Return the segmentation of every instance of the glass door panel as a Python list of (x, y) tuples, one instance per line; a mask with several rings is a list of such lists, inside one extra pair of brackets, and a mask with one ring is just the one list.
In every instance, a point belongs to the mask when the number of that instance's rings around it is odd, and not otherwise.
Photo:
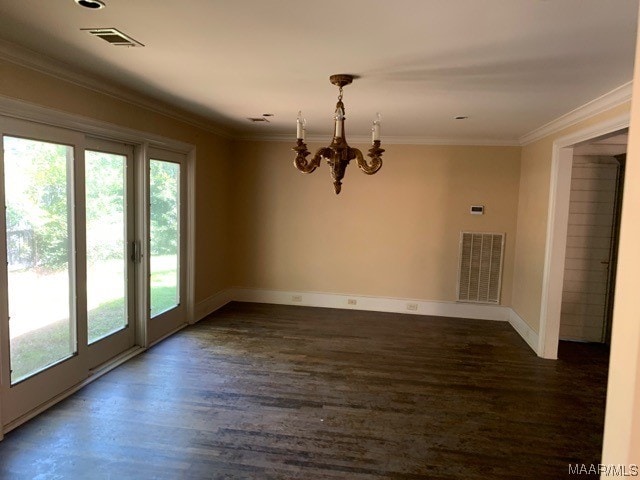
[(180, 164), (166, 161), (151, 159), (149, 175), (150, 181), (150, 292), (150, 314), (151, 318), (176, 307), (180, 304), (180, 213), (181, 209), (180, 194)]
[(151, 147), (148, 151), (146, 173), (148, 210), (146, 215), (149, 235), (145, 261), (147, 267), (148, 303), (149, 322), (147, 324), (147, 341), (152, 343), (188, 323), (186, 303), (186, 270), (184, 266), (186, 258), (186, 204), (185, 189), (187, 159), (184, 154)]
[(87, 305), (88, 343), (91, 344), (128, 326), (128, 284), (127, 227), (126, 176), (127, 156), (97, 151), (86, 150), (85, 155), (85, 176), (87, 268)]
[(136, 324), (135, 266), (133, 261), (135, 199), (132, 162), (134, 157), (133, 146), (102, 139), (87, 138), (85, 142), (84, 159), (79, 177), (83, 178), (84, 216), (84, 243), (87, 251), (79, 265), (86, 268), (86, 303), (80, 306), (86, 318), (87, 357), (86, 363), (91, 370), (135, 346)]
[(73, 147), (64, 145), (4, 135), (4, 174), (7, 262), (11, 384), (19, 382), (75, 354), (77, 350), (75, 315), (72, 307), (71, 274), (72, 185)]

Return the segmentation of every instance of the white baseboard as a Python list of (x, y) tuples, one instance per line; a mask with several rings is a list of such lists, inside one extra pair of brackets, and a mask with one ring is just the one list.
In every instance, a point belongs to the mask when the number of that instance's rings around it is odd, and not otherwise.
[(235, 299), (232, 298), (233, 290), (231, 289), (225, 289), (211, 296), (200, 302), (196, 303), (194, 310), (194, 322), (199, 321)]
[(516, 331), (525, 341), (529, 345), (533, 351), (537, 354), (539, 335), (512, 309), (508, 309), (510, 310), (509, 322)]
[[(196, 304), (195, 311), (196, 322), (214, 312), (231, 301), (249, 302), (346, 309), (424, 315), (499, 321), (507, 321), (537, 354), (538, 336), (520, 316), (508, 306), (420, 300), (412, 299), (379, 297), (312, 292), (283, 291), (234, 287), (219, 292)], [(409, 310), (410, 305), (416, 309)]]
[[(271, 303), (281, 305), (297, 305), (310, 307), (341, 308), (355, 310), (366, 310), (378, 312), (404, 313), (418, 315), (432, 315), (442, 317), (471, 318), (481, 320), (495, 320), (505, 322), (509, 320), (510, 308), (497, 305), (487, 305), (466, 303), (444, 302), (403, 298), (370, 297), (359, 295), (346, 295), (330, 293), (283, 291), (236, 287), (221, 291), (216, 294), (197, 304), (195, 309), (196, 319), (200, 320), (231, 301), (261, 303)], [(415, 307), (410, 311), (409, 307)]]
[[(505, 306), (420, 300), (414, 299), (365, 296), (327, 293), (284, 291), (238, 288), (233, 288), (232, 299), (238, 301), (335, 308), (423, 315), (427, 315), (502, 321), (508, 321), (510, 309)], [(416, 307), (410, 311), (409, 306)]]

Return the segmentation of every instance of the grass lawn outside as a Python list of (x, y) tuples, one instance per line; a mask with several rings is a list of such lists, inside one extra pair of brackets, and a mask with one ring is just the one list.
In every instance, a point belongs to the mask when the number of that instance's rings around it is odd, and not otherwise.
[[(13, 383), (68, 357), (76, 351), (76, 342), (68, 318), (54, 319), (43, 324), (42, 316), (32, 317), (41, 323), (30, 327), (22, 325), (22, 331), (11, 339), (11, 378)], [(97, 299), (89, 303), (92, 308), (88, 311), (90, 338), (98, 340), (123, 328), (126, 324), (124, 298), (109, 298), (109, 288), (103, 289), (107, 298)], [(174, 269), (166, 270), (152, 269), (150, 281), (150, 296), (152, 317), (177, 305), (177, 277), (175, 258), (160, 263), (158, 267), (167, 266)], [(68, 286), (59, 281), (58, 295), (68, 299)], [(122, 276), (115, 275), (110, 278), (102, 278), (101, 283), (122, 282)], [(31, 296), (36, 292), (40, 292), (37, 284), (24, 293)], [(29, 319), (19, 318), (23, 322)], [(46, 309), (48, 305), (42, 305)]]

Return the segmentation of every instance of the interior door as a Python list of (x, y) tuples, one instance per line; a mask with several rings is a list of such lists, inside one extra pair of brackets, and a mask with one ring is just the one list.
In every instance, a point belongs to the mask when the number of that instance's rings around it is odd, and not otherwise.
[(151, 344), (187, 323), (186, 298), (186, 270), (185, 266), (186, 256), (185, 228), (186, 200), (186, 155), (154, 148), (149, 149), (147, 175), (149, 240), (147, 247), (149, 311), (148, 338)]

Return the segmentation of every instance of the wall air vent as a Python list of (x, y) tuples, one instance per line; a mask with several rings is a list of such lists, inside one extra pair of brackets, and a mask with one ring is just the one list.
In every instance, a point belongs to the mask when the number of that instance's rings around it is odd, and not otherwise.
[(501, 278), (504, 244), (504, 233), (483, 233), (461, 232), (458, 284), (458, 301), (466, 302), (498, 304), (500, 300)]
[(114, 28), (86, 28), (80, 30), (86, 31), (92, 35), (101, 38), (109, 43), (113, 45), (119, 46), (140, 47), (144, 47), (144, 45), (127, 35)]

